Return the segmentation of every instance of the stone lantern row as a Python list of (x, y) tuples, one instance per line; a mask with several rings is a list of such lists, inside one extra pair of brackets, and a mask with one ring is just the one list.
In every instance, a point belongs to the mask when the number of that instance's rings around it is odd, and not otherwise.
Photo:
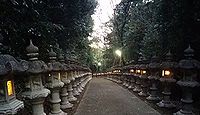
[[(106, 73), (105, 73), (108, 77), (107, 79), (114, 81), (118, 83), (122, 83), (123, 86), (133, 91), (134, 92), (138, 93), (139, 96), (144, 97), (149, 101), (152, 102), (156, 102), (157, 106), (164, 108), (172, 108), (176, 107), (174, 103), (170, 100), (172, 86), (176, 83), (177, 84), (181, 87), (182, 91), (182, 98), (180, 101), (182, 102), (182, 106), (180, 110), (177, 112), (173, 114), (176, 115), (190, 115), (194, 114), (192, 111), (192, 102), (193, 104), (192, 96), (192, 92), (193, 88), (199, 86), (199, 84), (196, 80), (198, 76), (200, 68), (200, 62), (194, 59), (194, 50), (189, 46), (185, 51), (184, 49), (184, 54), (185, 58), (181, 60), (177, 63), (178, 62), (173, 61), (173, 57), (170, 51), (166, 54), (164, 59), (161, 63), (159, 59), (156, 55), (152, 57), (150, 62), (148, 62), (143, 56), (139, 57), (138, 62), (135, 64), (130, 64), (126, 66), (122, 67), (115, 67), (110, 70)], [(160, 84), (163, 86), (162, 90), (162, 96), (159, 95), (158, 84)], [(180, 75), (176, 74), (179, 72)]]
[[(46, 63), (38, 59), (39, 53), (38, 47), (34, 46), (30, 39), (30, 45), (26, 48), (28, 60), (24, 60), (18, 61), (13, 57), (9, 55), (4, 54), (0, 54), (0, 77), (1, 75), (0, 84), (0, 114), (15, 114), (21, 109), (25, 106), (23, 102), (17, 99), (16, 98), (14, 83), (14, 77), (17, 73), (17, 76), (22, 75), (27, 77), (22, 79), (24, 79), (25, 86), (21, 96), (31, 104), (32, 110), (32, 115), (47, 115), (44, 111), (44, 107), (43, 105), (46, 98), (49, 97), (50, 111), (49, 115), (67, 115), (66, 110), (72, 108), (76, 102), (80, 95), (91, 78), (91, 70), (86, 67), (87, 66), (82, 66), (77, 62), (73, 60), (66, 60), (62, 53), (58, 55), (54, 52), (52, 46), (48, 55), (50, 60)], [(3, 46), (0, 42), (0, 49), (1, 51)]]

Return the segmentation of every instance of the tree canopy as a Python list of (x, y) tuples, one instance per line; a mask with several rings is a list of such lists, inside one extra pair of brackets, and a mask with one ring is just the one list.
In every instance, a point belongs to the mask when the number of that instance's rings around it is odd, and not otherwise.
[[(110, 46), (105, 53), (105, 56), (110, 57), (110, 56), (114, 57), (112, 52), (117, 48), (122, 49), (123, 59), (127, 62), (133, 60), (137, 60), (140, 54), (150, 59), (151, 56), (156, 54), (161, 57), (170, 50), (175, 56), (177, 60), (182, 59), (183, 57), (183, 51), (188, 47), (189, 43), (194, 50), (195, 50), (195, 54), (196, 58), (200, 58), (200, 48), (198, 44), (200, 44), (200, 12), (200, 1), (198, 0), (188, 1), (190, 0), (122, 0), (120, 4), (116, 5), (114, 17), (110, 20), (113, 30), (106, 38), (109, 42)], [(111, 61), (107, 63), (112, 63)]]
[(40, 58), (46, 61), (48, 59), (46, 54), (47, 54), (50, 45), (53, 45), (55, 50), (58, 52), (61, 48), (63, 52), (68, 55), (73, 56), (85, 63), (90, 64), (92, 59), (89, 44), (89, 42), (87, 38), (92, 31), (93, 22), (91, 16), (94, 12), (94, 10), (98, 2), (94, 0), (0, 0), (0, 32), (3, 37), (3, 44), (8, 46), (8, 52), (17, 57), (25, 58), (26, 51), (24, 50), (29, 43), (29, 39), (32, 39), (35, 45), (39, 47), (40, 51)]

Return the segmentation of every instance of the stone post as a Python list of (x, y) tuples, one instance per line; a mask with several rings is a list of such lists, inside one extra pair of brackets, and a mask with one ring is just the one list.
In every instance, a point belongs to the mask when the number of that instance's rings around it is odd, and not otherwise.
[(143, 96), (144, 97), (148, 96), (147, 92), (148, 90), (148, 74), (147, 67), (148, 63), (147, 65), (147, 60), (144, 58), (143, 57), (142, 63), (139, 68), (140, 68), (141, 74), (139, 77), (141, 80), (141, 90), (142, 88), (141, 92), (138, 93), (139, 96)]
[(158, 95), (158, 90), (157, 86), (159, 78), (161, 77), (159, 75), (160, 67), (159, 59), (156, 55), (152, 57), (151, 62), (148, 66), (149, 66), (150, 73), (150, 77), (149, 75), (148, 78), (150, 81), (151, 85), (150, 90), (150, 94), (146, 99), (150, 101), (159, 101), (160, 99), (160, 97)]
[(161, 64), (162, 72), (162, 78), (161, 76), (160, 80), (164, 88), (163, 93), (162, 91), (163, 97), (162, 101), (161, 101), (158, 103), (156, 104), (160, 107), (167, 108), (172, 108), (176, 106), (171, 102), (170, 98), (171, 94), (171, 88), (172, 84), (176, 82), (177, 81), (173, 78), (175, 75), (175, 69), (177, 69), (178, 65), (178, 63), (174, 62), (172, 56), (171, 52), (170, 51), (166, 54), (165, 59)]
[(51, 92), (50, 96), (50, 100), (49, 100), (51, 104), (51, 110), (49, 114), (50, 115), (65, 115), (68, 113), (64, 113), (61, 109), (60, 106), (61, 98), (60, 100), (60, 95), (59, 93), (61, 89), (64, 85), (63, 81), (62, 83), (61, 80), (61, 76), (60, 71), (63, 71), (62, 65), (61, 63), (56, 61), (57, 58), (56, 57), (57, 55), (53, 50), (51, 46), (51, 51), (49, 53), (49, 61), (48, 65), (49, 69), (49, 74), (46, 84), (48, 88), (49, 88)]
[(30, 39), (30, 44), (26, 49), (28, 53), (27, 54), (28, 58), (29, 56), (29, 61), (27, 62), (27, 66), (28, 68), (26, 72), (27, 73), (27, 77), (25, 79), (25, 89), (26, 89), (22, 94), (22, 98), (23, 96), (26, 100), (27, 98), (31, 104), (32, 108), (32, 115), (46, 115), (44, 112), (44, 110), (43, 103), (46, 97), (50, 94), (50, 90), (49, 90), (45, 88), (44, 87), (42, 83), (42, 77), (44, 74), (44, 72), (47, 72), (47, 66), (43, 61), (39, 60), (38, 59), (38, 47), (34, 46), (31, 40)]
[(61, 71), (61, 80), (64, 84), (64, 85), (61, 89), (60, 95), (61, 97), (61, 109), (65, 111), (67, 110), (65, 109), (71, 109), (73, 106), (74, 105), (70, 103), (68, 99), (68, 95), (67, 88), (69, 87), (67, 87), (70, 82), (69, 78), (68, 77), (68, 72), (70, 68), (67, 64), (65, 64), (64, 56), (61, 54), (60, 55), (58, 58), (60, 62), (63, 66), (63, 71)]
[(67, 92), (68, 90), (68, 96), (69, 102), (74, 103), (78, 100), (76, 99), (78, 98), (74, 97), (73, 92), (73, 88), (72, 87), (74, 79), (73, 76), (73, 69), (71, 68), (68, 74), (68, 77), (70, 81), (71, 82), (67, 85), (68, 89)]
[(181, 86), (183, 92), (181, 101), (182, 103), (182, 108), (177, 112), (173, 114), (175, 115), (194, 115), (194, 113), (192, 111), (192, 102), (193, 104), (192, 96), (192, 92), (195, 87), (199, 86), (199, 83), (196, 81), (195, 80), (199, 71), (200, 66), (200, 62), (194, 59), (193, 58), (194, 54), (194, 50), (189, 46), (184, 52), (185, 58), (187, 58), (180, 61), (179, 62), (179, 66), (182, 71), (181, 71), (183, 76), (182, 79), (177, 82), (177, 84)]
[[(17, 99), (16, 98), (14, 83), (14, 78), (13, 74), (15, 74), (19, 72), (24, 72), (25, 70), (25, 69), (20, 62), (19, 62), (13, 57), (9, 55), (2, 54), (2, 48), (3, 46), (1, 42), (0, 44), (0, 79), (0, 114), (3, 115), (12, 114), (16, 114), (20, 109), (24, 108), (24, 106), (23, 102)], [(1, 38), (2, 37), (0, 33), (0, 40)]]
[(73, 72), (72, 77), (74, 77), (75, 78), (73, 82), (72, 81), (73, 85), (72, 88), (73, 86), (73, 95), (75, 96), (79, 96), (80, 94), (77, 89), (77, 82), (78, 84), (77, 77), (78, 79), (77, 72), (76, 68), (77, 70), (77, 68), (75, 66), (75, 70)]

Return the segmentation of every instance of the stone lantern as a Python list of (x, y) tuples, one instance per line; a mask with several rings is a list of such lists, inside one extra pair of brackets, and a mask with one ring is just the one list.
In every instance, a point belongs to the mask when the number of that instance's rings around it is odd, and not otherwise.
[[(16, 73), (20, 72), (24, 72), (25, 70), (20, 62), (19, 62), (13, 57), (9, 55), (5, 55), (0, 53), (0, 87), (0, 114), (16, 114), (17, 112), (18, 111), (24, 107), (24, 106), (23, 102), (16, 99), (16, 97), (14, 85), (14, 81), (13, 74)], [(1, 49), (3, 47), (1, 43), (0, 44)]]
[(141, 80), (141, 88), (142, 88), (141, 92), (138, 93), (139, 96), (144, 96), (145, 97), (149, 95), (147, 94), (148, 88), (148, 77), (147, 64), (147, 60), (144, 58), (143, 57), (142, 64), (140, 64), (139, 69), (140, 67), (141, 75), (139, 77)]
[(172, 83), (174, 83), (177, 81), (174, 79), (175, 73), (175, 69), (177, 69), (178, 65), (178, 63), (174, 62), (172, 56), (171, 52), (170, 51), (166, 54), (165, 59), (161, 64), (162, 74), (162, 78), (161, 76), (160, 80), (164, 88), (164, 91), (162, 92), (163, 96), (162, 102), (161, 100), (159, 103), (156, 104), (160, 107), (171, 108), (175, 107), (175, 105), (171, 102), (170, 97), (171, 93), (171, 89)]
[(64, 85), (61, 89), (61, 94), (60, 92), (61, 100), (61, 108), (62, 110), (71, 109), (73, 106), (74, 105), (70, 103), (68, 99), (68, 96), (67, 87), (70, 82), (69, 78), (67, 77), (69, 77), (68, 73), (69, 75), (70, 68), (65, 62), (64, 57), (61, 53), (60, 56), (58, 58), (60, 62), (63, 66), (63, 71), (60, 72), (61, 77), (61, 81), (65, 84)]
[(80, 94), (77, 89), (78, 80), (77, 82), (78, 74), (78, 69), (76, 65), (74, 64), (72, 64), (73, 69), (72, 74), (73, 79), (74, 78), (72, 82), (73, 86), (72, 85), (73, 89), (73, 95), (75, 96), (79, 96)]
[(182, 103), (182, 108), (177, 112), (173, 114), (176, 115), (194, 115), (194, 113), (192, 111), (192, 102), (193, 104), (192, 95), (192, 89), (200, 85), (199, 84), (197, 81), (194, 80), (197, 78), (198, 71), (200, 67), (200, 62), (194, 59), (193, 58), (194, 54), (194, 50), (189, 46), (184, 52), (185, 57), (186, 58), (180, 61), (179, 62), (179, 68), (181, 69), (182, 75), (182, 79), (177, 82), (177, 84), (181, 86), (183, 94), (182, 97), (181, 101)]
[(75, 79), (73, 76), (73, 72), (74, 68), (72, 66), (69, 62), (69, 59), (67, 58), (65, 58), (65, 62), (69, 65), (69, 71), (67, 71), (67, 75), (70, 82), (71, 83), (67, 84), (67, 86), (68, 90), (67, 88), (68, 95), (68, 99), (70, 103), (74, 103), (78, 100), (76, 99), (78, 98), (74, 97), (73, 92), (73, 86), (72, 88), (73, 82)]
[(46, 115), (44, 112), (44, 110), (43, 103), (46, 97), (50, 94), (50, 90), (49, 90), (45, 88), (44, 87), (42, 83), (42, 77), (47, 70), (47, 65), (43, 62), (44, 61), (38, 60), (38, 47), (34, 46), (31, 40), (30, 41), (30, 45), (26, 48), (27, 52), (27, 55), (29, 59), (27, 63), (27, 70), (26, 72), (27, 76), (25, 79), (25, 91), (21, 94), (23, 95), (21, 96), (30, 101), (32, 108), (32, 114), (35, 115)]
[(132, 90), (135, 92), (140, 92), (142, 90), (141, 87), (141, 79), (139, 77), (141, 74), (140, 65), (142, 61), (142, 57), (141, 56), (138, 60), (138, 64), (135, 65), (135, 69), (136, 69), (135, 73), (136, 81), (135, 88)]
[(134, 65), (131, 65), (129, 68), (129, 75), (131, 78), (130, 77), (131, 81), (131, 85), (127, 88), (132, 89), (136, 88), (135, 87), (135, 81), (136, 83), (135, 76), (134, 77), (135, 73)]
[(148, 78), (150, 81), (151, 86), (150, 89), (150, 94), (146, 99), (150, 101), (156, 101), (160, 100), (160, 97), (158, 95), (158, 89), (157, 87), (160, 76), (159, 77), (160, 73), (160, 64), (159, 59), (156, 55), (152, 57), (151, 61), (148, 66), (149, 66), (150, 76), (148, 76)]
[(82, 72), (83, 74), (83, 67), (78, 65), (77, 76), (77, 91), (80, 93), (82, 93), (83, 88), (82, 90), (81, 86), (81, 79), (83, 76)]
[(49, 61), (48, 65), (49, 69), (49, 75), (46, 83), (48, 90), (49, 88), (51, 92), (50, 97), (51, 108), (50, 115), (60, 115), (67, 114), (63, 112), (60, 108), (60, 103), (61, 101), (59, 93), (60, 89), (64, 86), (64, 84), (61, 80), (61, 75), (60, 71), (64, 68), (62, 68), (62, 64), (61, 63), (56, 61), (57, 58), (56, 57), (57, 55), (53, 50), (51, 46), (51, 51), (49, 53)]

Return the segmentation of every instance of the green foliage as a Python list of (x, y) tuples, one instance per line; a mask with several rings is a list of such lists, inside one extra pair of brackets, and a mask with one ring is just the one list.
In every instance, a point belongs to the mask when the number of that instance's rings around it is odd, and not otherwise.
[[(169, 49), (174, 53), (177, 60), (182, 59), (183, 57), (183, 50), (190, 44), (195, 50), (196, 54), (195, 54), (197, 58), (200, 58), (200, 48), (198, 44), (200, 43), (200, 11), (200, 1), (196, 0), (191, 1), (185, 0), (140, 0), (122, 0), (120, 4), (118, 4), (115, 10), (114, 18), (111, 20), (113, 28), (112, 36), (108, 35), (106, 39), (109, 43), (110, 46), (105, 53), (107, 56), (110, 52), (110, 50), (114, 51), (117, 48), (121, 48), (123, 51), (123, 59), (126, 61), (137, 60), (140, 53), (149, 59), (152, 55), (156, 54), (162, 57)], [(114, 58), (111, 61), (113, 62)]]
[(91, 62), (91, 56), (90, 51), (89, 42), (87, 38), (92, 31), (93, 22), (91, 16), (94, 12), (94, 10), (97, 4), (96, 0), (2, 0), (0, 3), (0, 33), (4, 36), (3, 44), (10, 47), (10, 52), (13, 52), (13, 55), (18, 56), (22, 58), (25, 58), (26, 51), (24, 50), (29, 43), (29, 39), (32, 39), (35, 45), (39, 47), (40, 51), (40, 58), (46, 61), (48, 59), (46, 54), (48, 53), (49, 46), (50, 44), (54, 46), (58, 43), (63, 52), (67, 54), (74, 55), (80, 60), (87, 64)]

